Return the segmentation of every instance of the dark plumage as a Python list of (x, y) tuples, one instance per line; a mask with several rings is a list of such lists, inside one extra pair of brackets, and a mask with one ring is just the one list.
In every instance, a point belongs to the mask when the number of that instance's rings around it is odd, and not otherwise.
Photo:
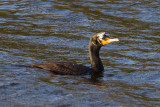
[(31, 67), (36, 67), (45, 69), (53, 72), (59, 74), (67, 75), (68, 74), (75, 75), (79, 75), (84, 74), (88, 72), (91, 72), (92, 70), (91, 68), (81, 65), (75, 63), (67, 62), (51, 62), (47, 63), (39, 63), (31, 65)]
[(79, 75), (88, 73), (97, 72), (102, 72), (104, 69), (103, 65), (99, 56), (99, 53), (100, 49), (102, 46), (112, 42), (119, 41), (117, 38), (113, 39), (110, 39), (109, 35), (104, 32), (99, 32), (101, 33), (98, 33), (94, 35), (90, 38), (89, 48), (89, 52), (91, 64), (92, 67), (91, 68), (81, 65), (75, 63), (67, 62), (54, 62), (44, 63), (40, 63), (32, 64), (31, 67), (35, 67), (45, 69), (53, 72), (58, 74), (69, 75)]

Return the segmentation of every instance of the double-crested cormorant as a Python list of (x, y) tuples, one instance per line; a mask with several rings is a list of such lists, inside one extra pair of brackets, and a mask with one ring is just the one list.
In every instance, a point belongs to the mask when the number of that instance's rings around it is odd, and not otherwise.
[(90, 72), (90, 73), (95, 72), (102, 72), (104, 69), (103, 65), (99, 56), (99, 52), (101, 47), (112, 42), (115, 42), (120, 40), (116, 38), (112, 39), (108, 36), (110, 35), (105, 33), (106, 32), (101, 32), (99, 33), (98, 33), (90, 37), (89, 50), (89, 54), (91, 63), (91, 67), (92, 68), (88, 67), (74, 63), (66, 62), (54, 62), (44, 63), (40, 63), (32, 64), (31, 67), (36, 67), (48, 70), (58, 74), (71, 75), (79, 75), (84, 74)]

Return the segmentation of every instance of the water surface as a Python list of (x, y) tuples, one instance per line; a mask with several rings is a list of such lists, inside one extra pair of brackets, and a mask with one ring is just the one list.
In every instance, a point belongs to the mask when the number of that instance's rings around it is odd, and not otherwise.
[[(0, 103), (3, 107), (36, 106), (41, 107), (76, 106), (100, 106), (128, 106), (133, 107), (160, 106), (160, 27), (160, 5), (159, 0), (152, 0), (148, 1), (140, 0), (139, 1), (125, 0), (73, 0), (68, 1), (62, 0), (24, 0), (18, 1), (6, 0), (0, 2), (0, 97)], [(100, 54), (106, 71), (102, 75), (95, 77), (88, 75), (82, 76), (56, 75), (50, 72), (40, 69), (14, 66), (17, 65), (28, 65), (39, 62), (68, 61), (90, 66), (88, 51), (88, 45), (90, 36), (102, 31), (108, 32), (112, 36), (120, 39), (120, 43), (115, 43), (102, 47)]]

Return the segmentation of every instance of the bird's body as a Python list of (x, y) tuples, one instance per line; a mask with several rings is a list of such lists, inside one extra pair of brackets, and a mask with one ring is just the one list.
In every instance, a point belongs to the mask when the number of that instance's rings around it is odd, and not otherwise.
[(67, 75), (69, 74), (76, 75), (80, 75), (84, 74), (89, 73), (92, 71), (93, 71), (93, 69), (79, 64), (68, 62), (50, 62), (48, 63), (39, 63), (31, 65), (31, 67), (36, 67), (45, 69), (53, 72), (57, 74)]
[(91, 64), (91, 68), (81, 65), (75, 63), (67, 62), (54, 62), (44, 63), (40, 63), (32, 64), (31, 67), (35, 67), (45, 69), (53, 72), (57, 74), (72, 75), (80, 75), (88, 73), (98, 72), (102, 72), (104, 69), (102, 62), (99, 56), (99, 52), (101, 47), (112, 42), (119, 41), (116, 37), (116, 39), (110, 39), (110, 38), (107, 33), (106, 35), (105, 32), (101, 32), (99, 33), (98, 33), (94, 35), (90, 38), (89, 49), (89, 53)]

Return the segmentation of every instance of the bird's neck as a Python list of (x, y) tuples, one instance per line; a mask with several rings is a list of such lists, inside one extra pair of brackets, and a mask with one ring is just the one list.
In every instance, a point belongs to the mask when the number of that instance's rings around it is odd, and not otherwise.
[(91, 65), (95, 73), (96, 72), (100, 72), (104, 70), (104, 68), (101, 60), (99, 56), (99, 53), (101, 46), (97, 46), (97, 45), (91, 42), (90, 41), (89, 48), (89, 53), (90, 57)]

